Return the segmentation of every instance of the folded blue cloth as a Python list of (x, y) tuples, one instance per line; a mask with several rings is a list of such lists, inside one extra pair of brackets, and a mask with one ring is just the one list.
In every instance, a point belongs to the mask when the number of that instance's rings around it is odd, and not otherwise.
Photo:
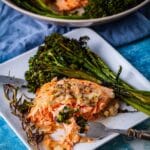
[[(21, 14), (10, 8), (1, 2), (0, 3), (0, 63), (11, 58), (36, 46), (41, 44), (43, 41), (45, 36), (53, 32), (65, 33), (66, 32), (72, 29), (73, 28), (66, 27), (62, 27), (60, 26), (43, 23), (37, 20)], [(136, 40), (144, 37), (150, 34), (150, 13), (147, 5), (147, 9), (145, 8), (143, 12), (138, 12), (133, 14), (118, 21), (104, 25), (93, 27), (91, 27), (95, 30), (114, 46), (120, 46), (120, 45), (135, 41)]]

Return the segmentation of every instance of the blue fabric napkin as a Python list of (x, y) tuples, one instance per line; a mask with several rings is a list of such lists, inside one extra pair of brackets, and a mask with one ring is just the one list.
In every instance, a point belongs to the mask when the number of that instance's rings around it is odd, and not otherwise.
[[(72, 29), (73, 28), (66, 27), (62, 27), (60, 26), (43, 23), (27, 16), (25, 16), (8, 7), (0, 1), (0, 63), (11, 58), (36, 46), (41, 44), (43, 41), (45, 36), (53, 32), (65, 33), (66, 32)], [(140, 11), (120, 20), (115, 22), (104, 25), (93, 27), (91, 27), (95, 30), (114, 46), (118, 46), (131, 42), (149, 35), (150, 33), (150, 9), (148, 9), (150, 5), (147, 5), (147, 10), (146, 8)]]
[[(139, 11), (118, 21), (111, 23), (103, 25), (96, 26), (92, 28), (114, 46), (116, 47), (119, 52), (127, 59), (150, 80), (150, 19), (150, 4), (145, 7)], [(63, 27), (55, 25), (43, 23), (37, 20), (21, 14), (12, 9), (8, 7), (0, 1), (0, 63), (1, 63), (7, 60), (31, 49), (38, 45), (40, 45), (43, 41), (45, 36), (54, 32), (64, 33), (73, 29), (74, 28), (68, 27)], [(0, 117), (0, 150), (26, 150), (26, 147), (22, 144), (18, 138), (8, 126), (4, 120)], [(132, 150), (136, 149), (143, 150), (150, 150), (150, 144), (145, 141), (140, 141), (132, 142), (128, 139), (122, 136), (120, 136), (98, 149), (105, 150), (106, 149), (117, 150)], [(137, 127), (140, 129), (150, 129), (150, 120), (148, 120)], [(116, 46), (121, 46), (117, 48)]]

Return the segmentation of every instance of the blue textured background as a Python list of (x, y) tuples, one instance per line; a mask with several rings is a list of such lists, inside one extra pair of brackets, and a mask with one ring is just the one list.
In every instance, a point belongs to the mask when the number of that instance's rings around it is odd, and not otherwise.
[[(150, 9), (150, 5), (148, 5), (136, 13), (131, 15), (116, 22), (109, 24), (93, 27), (92, 28), (114, 46), (115, 46), (118, 51), (130, 62), (146, 77), (150, 80)], [(60, 26), (43, 23), (27, 16), (25, 16), (13, 10), (5, 5), (0, 1), (0, 63), (1, 63), (24, 52), (25, 52), (34, 47), (41, 44), (45, 36), (53, 32), (64, 33), (73, 29), (68, 27), (60, 27)], [(99, 148), (101, 150), (134, 150), (150, 150), (150, 143), (146, 141), (141, 141), (135, 140), (133, 141), (123, 136), (120, 136)], [(4, 120), (0, 117), (0, 150), (26, 150), (25, 146), (22, 143), (18, 138), (8, 126)], [(148, 120), (143, 123), (135, 128), (142, 129), (150, 129), (150, 120)]]

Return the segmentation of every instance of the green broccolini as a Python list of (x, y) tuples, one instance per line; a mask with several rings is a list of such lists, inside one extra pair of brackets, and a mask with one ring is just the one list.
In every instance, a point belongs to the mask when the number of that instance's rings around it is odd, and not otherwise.
[(80, 115), (81, 116), (76, 117), (76, 122), (80, 127), (80, 133), (84, 133), (86, 129), (87, 121), (87, 120)]
[(71, 108), (67, 106), (63, 106), (65, 107), (58, 113), (57, 118), (56, 117), (57, 122), (62, 123), (69, 123), (68, 120), (72, 117), (73, 117), (75, 111)]
[(89, 0), (89, 6), (88, 4), (85, 8), (85, 12), (86, 13), (82, 14), (89, 18), (96, 18), (108, 16), (116, 14), (133, 7), (140, 3), (141, 2), (143, 1), (141, 0)]
[(150, 91), (140, 91), (133, 88), (129, 85), (120, 79), (118, 77), (122, 69), (120, 69), (118, 74), (113, 73), (105, 63), (95, 54), (87, 47), (87, 43), (88, 37), (82, 37), (78, 40), (68, 38), (61, 35), (57, 33), (55, 33), (45, 38), (45, 46), (40, 46), (38, 51), (36, 55), (30, 58), (29, 63), (29, 70), (26, 72), (25, 77), (28, 82), (28, 87), (30, 91), (35, 92), (37, 88), (38, 88), (45, 83), (50, 81), (53, 78), (57, 76), (58, 78), (69, 77), (89, 80), (103, 85), (114, 89), (115, 94), (119, 99), (124, 101), (137, 109), (146, 113), (150, 115)]
[(71, 117), (75, 117), (76, 122), (80, 127), (80, 133), (84, 133), (85, 129), (86, 129), (87, 121), (86, 119), (82, 117), (79, 113), (79, 110), (78, 109), (74, 109), (67, 106), (64, 106), (64, 107), (58, 114), (56, 118), (57, 122), (62, 123), (68, 123), (68, 124), (70, 123), (69, 120)]
[(28, 10), (35, 13), (50, 17), (58, 18), (71, 19), (81, 19), (94, 18), (98, 18), (106, 16), (109, 16), (114, 14), (119, 13), (135, 6), (142, 2), (144, 0), (88, 0), (88, 4), (84, 7), (85, 13), (84, 11), (82, 15), (76, 14), (74, 11), (73, 13), (70, 11), (57, 11), (55, 4), (55, 1), (37, 0), (12, 0), (12, 2), (13, 2), (18, 5), (18, 6)]

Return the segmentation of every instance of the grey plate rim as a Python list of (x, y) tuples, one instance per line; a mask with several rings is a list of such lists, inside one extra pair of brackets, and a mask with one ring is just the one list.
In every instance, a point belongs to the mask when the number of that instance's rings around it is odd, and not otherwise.
[(11, 0), (0, 0), (4, 3), (10, 7), (16, 10), (17, 11), (29, 16), (30, 16), (39, 20), (48, 22), (61, 24), (72, 26), (90, 26), (94, 24), (110, 22), (117, 19), (121, 18), (134, 12), (150, 2), (150, 0), (145, 0), (138, 5), (134, 7), (120, 13), (110, 16), (102, 17), (103, 18), (86, 19), (67, 19), (55, 18), (44, 16), (37, 14), (34, 13), (21, 8), (12, 3)]

